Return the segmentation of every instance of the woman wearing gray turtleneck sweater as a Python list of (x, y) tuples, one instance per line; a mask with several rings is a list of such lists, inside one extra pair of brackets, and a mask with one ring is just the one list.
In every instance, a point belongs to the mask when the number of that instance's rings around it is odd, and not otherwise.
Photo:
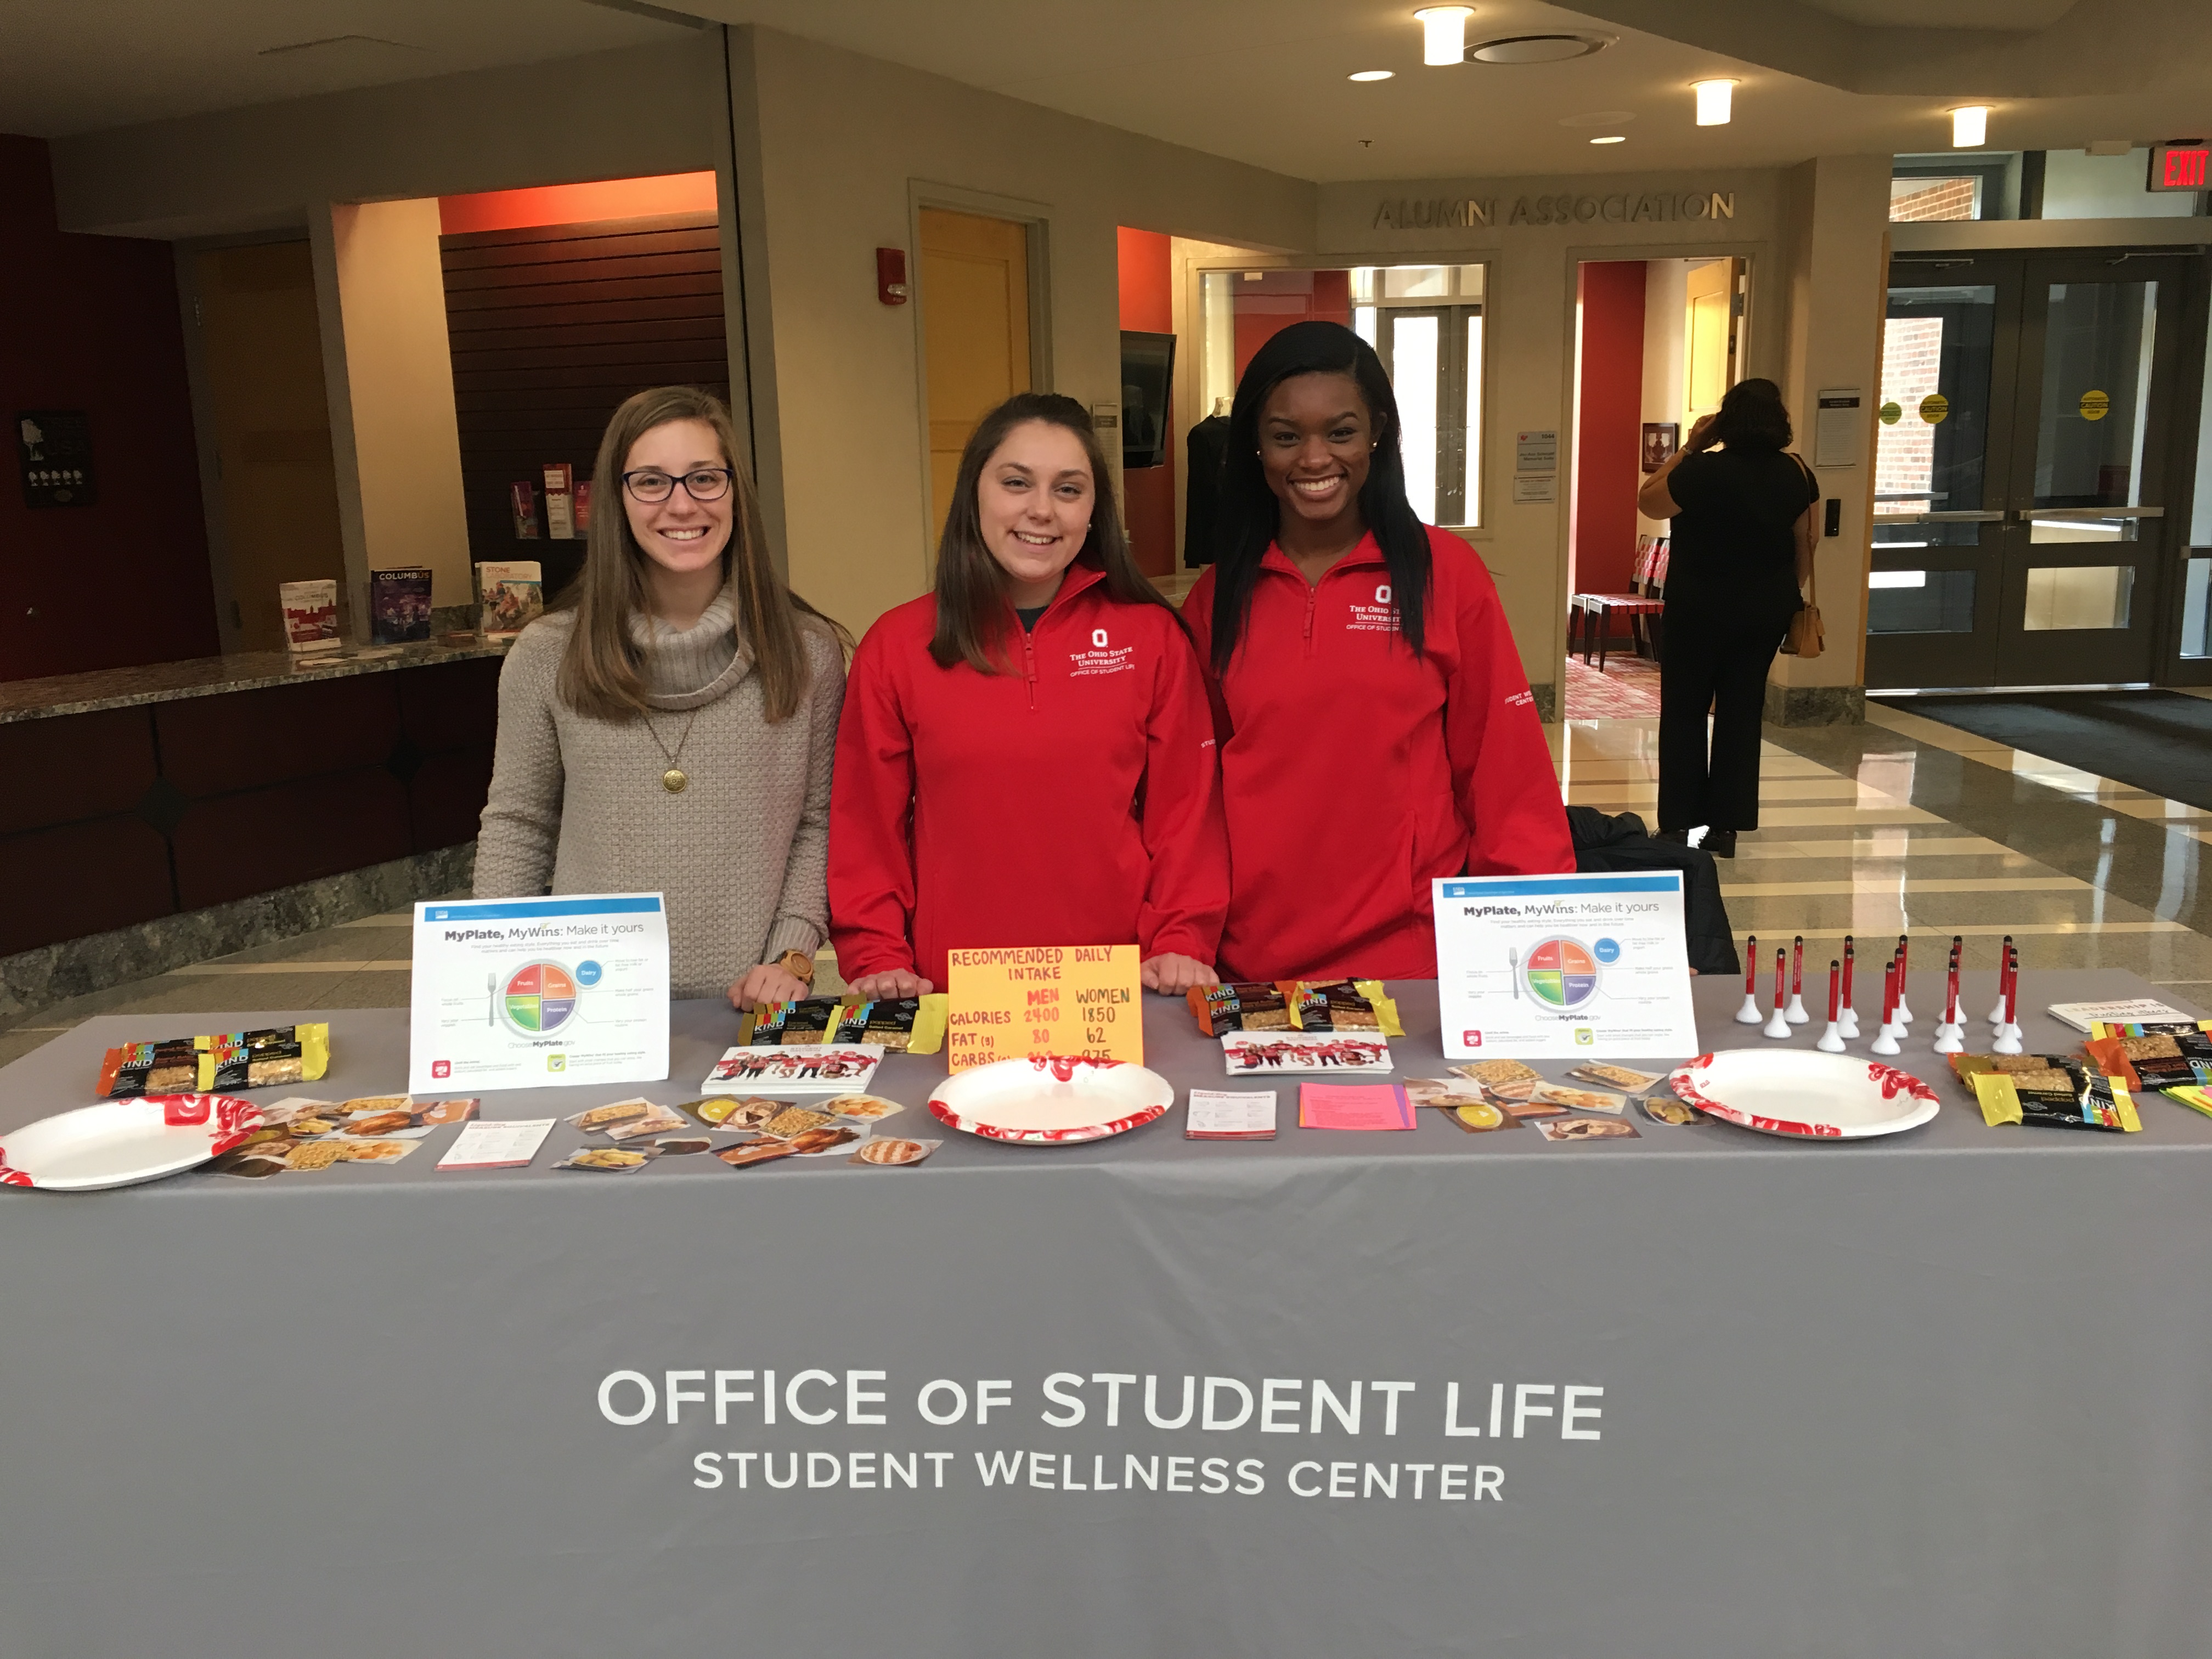
[(845, 678), (840, 630), (788, 592), (768, 557), (750, 483), (737, 463), (729, 416), (716, 398), (689, 387), (640, 392), (616, 411), (600, 449), (594, 478), (604, 506), (591, 525), (584, 568), (568, 601), (523, 631), (502, 667), (495, 767), (478, 841), (474, 893), (480, 898), (555, 893), (659, 891), (665, 895), (673, 994), (684, 999), (726, 994), (738, 1007), (806, 995), (815, 950), (827, 934), (826, 834), (831, 763)]

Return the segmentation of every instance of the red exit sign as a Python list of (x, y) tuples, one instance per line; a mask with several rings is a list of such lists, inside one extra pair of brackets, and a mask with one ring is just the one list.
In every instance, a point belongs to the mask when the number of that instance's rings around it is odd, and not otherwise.
[(2154, 191), (2195, 191), (2212, 187), (2212, 178), (2208, 178), (2208, 165), (2212, 163), (2212, 146), (2202, 140), (2192, 139), (2157, 144), (2151, 149), (2147, 189)]

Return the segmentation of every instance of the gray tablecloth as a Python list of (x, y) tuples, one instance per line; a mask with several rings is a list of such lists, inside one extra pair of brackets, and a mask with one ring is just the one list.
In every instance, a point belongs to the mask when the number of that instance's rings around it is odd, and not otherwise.
[[(1190, 1143), (1180, 1113), (1112, 1143), (1009, 1147), (957, 1135), (927, 1165), (876, 1170), (829, 1159), (736, 1171), (695, 1157), (617, 1177), (546, 1170), (580, 1136), (559, 1128), (532, 1170), (437, 1174), (447, 1129), (404, 1164), (246, 1182), (205, 1174), (96, 1196), (0, 1192), (0, 1656), (322, 1656), (1092, 1655), (1874, 1656), (2170, 1658), (2212, 1648), (2203, 1535), (2212, 1474), (2212, 1121), (2154, 1097), (2138, 1136), (1986, 1128), (1926, 1048), (1938, 987), (1929, 975), (1904, 1064), (1945, 1095), (1936, 1121), (1885, 1143), (1787, 1143), (1711, 1122), (1615, 1142), (1551, 1146), (1527, 1127), (1471, 1136), (1428, 1111), (1411, 1134), (1298, 1131), (1290, 1079), (1275, 1143)], [(83, 1101), (98, 1049), (115, 1041), (293, 1015), (97, 1019), (0, 1072), (0, 1131)], [(329, 1095), (396, 1089), (405, 1074), (402, 1012), (337, 1012)], [(1181, 1085), (1219, 1084), (1221, 1060), (1177, 1003), (1147, 1008), (1150, 1061)], [(2029, 1047), (2071, 1048), (2045, 1002), (2148, 993), (2131, 975), (2028, 975)], [(665, 1101), (686, 1099), (735, 1023), (724, 1008), (679, 1006)], [(1399, 1076), (1437, 1072), (1433, 987), (1405, 985)], [(489, 1117), (550, 1116), (633, 1091), (564, 1090), (489, 1097)], [(939, 1061), (898, 1057), (878, 1079), (917, 1133)], [(1740, 986), (1699, 986), (1707, 1046), (1757, 1045), (1729, 1020)]]

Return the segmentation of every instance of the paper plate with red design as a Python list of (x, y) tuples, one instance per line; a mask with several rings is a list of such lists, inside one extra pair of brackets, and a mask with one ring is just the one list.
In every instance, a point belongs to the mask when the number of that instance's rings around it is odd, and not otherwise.
[(67, 1191), (93, 1191), (153, 1181), (204, 1164), (239, 1144), (264, 1121), (260, 1109), (248, 1102), (221, 1095), (149, 1097), (107, 1101), (52, 1116), (0, 1135), (0, 1185)]
[(1899, 1133), (1921, 1126), (1936, 1115), (1940, 1103), (1935, 1091), (1917, 1078), (1877, 1061), (1805, 1050), (1744, 1050), (1705, 1054), (1675, 1070), (1669, 1081), (1678, 1098), (1715, 1117), (1772, 1134), (1826, 1139), (1867, 1138)]
[(951, 1127), (987, 1138), (1022, 1143), (1064, 1144), (1110, 1138), (1158, 1119), (1174, 1103), (1175, 1088), (1154, 1071), (1123, 1062), (1080, 1057), (1037, 1057), (1000, 1060), (954, 1074), (936, 1088), (928, 1103), (931, 1114)]

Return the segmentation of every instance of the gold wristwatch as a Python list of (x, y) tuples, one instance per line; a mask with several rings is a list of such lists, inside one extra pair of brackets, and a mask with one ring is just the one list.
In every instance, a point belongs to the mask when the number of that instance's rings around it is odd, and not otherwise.
[(784, 952), (777, 960), (775, 965), (788, 972), (805, 984), (811, 987), (815, 977), (816, 963), (811, 955), (794, 949)]

